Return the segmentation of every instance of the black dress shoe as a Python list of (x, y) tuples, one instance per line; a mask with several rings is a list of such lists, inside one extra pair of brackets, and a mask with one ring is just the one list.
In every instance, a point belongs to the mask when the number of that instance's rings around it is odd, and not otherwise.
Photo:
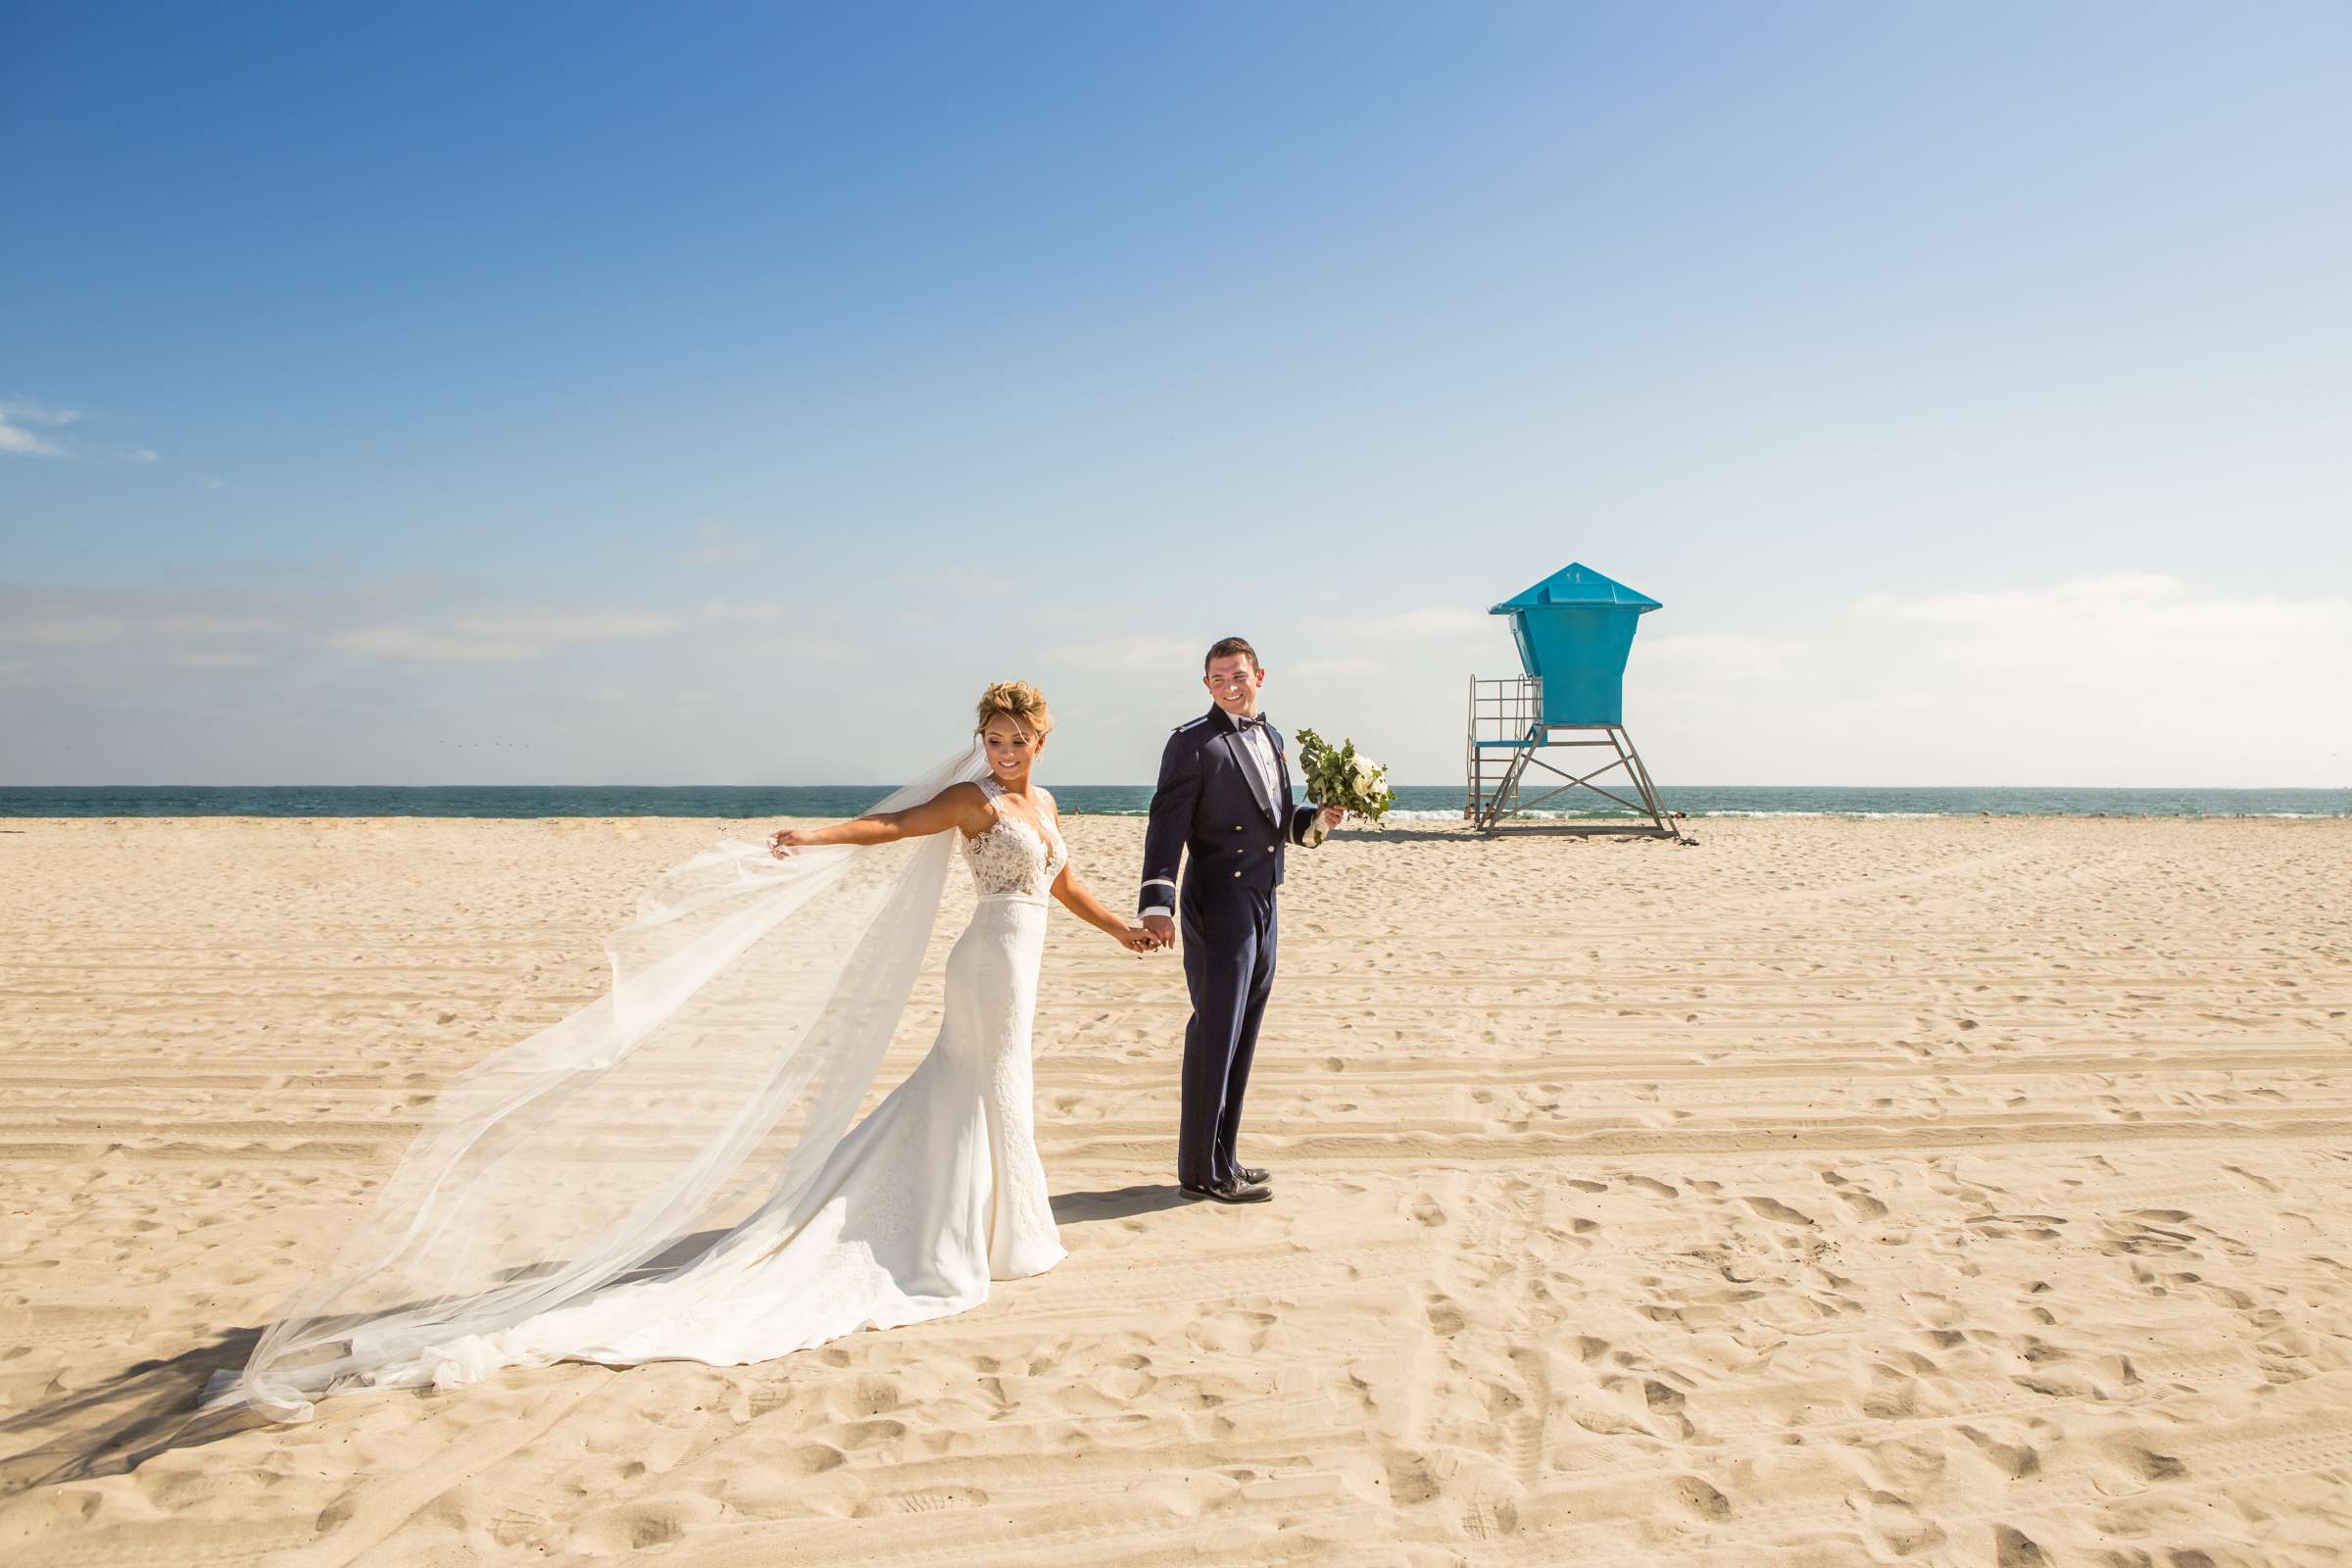
[(1261, 1185), (1249, 1184), (1233, 1180), (1203, 1185), (1181, 1184), (1181, 1190), (1194, 1196), (1227, 1203), (1246, 1203), (1269, 1200), (1272, 1196), (1271, 1190)]
[(1248, 1185), (1265, 1186), (1270, 1184), (1271, 1174), (1269, 1170), (1259, 1167), (1238, 1166), (1235, 1171), (1239, 1181)]

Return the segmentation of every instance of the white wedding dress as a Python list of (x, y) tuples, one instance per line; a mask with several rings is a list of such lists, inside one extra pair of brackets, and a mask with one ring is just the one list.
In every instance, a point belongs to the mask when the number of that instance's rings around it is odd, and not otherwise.
[[(468, 1335), (389, 1359), (363, 1379), (368, 1385), (458, 1387), (505, 1367), (569, 1359), (620, 1365), (674, 1358), (731, 1365), (765, 1360), (868, 1328), (890, 1328), (964, 1311), (986, 1300), (991, 1283), (1041, 1274), (1064, 1257), (1033, 1131), (1031, 1034), (1050, 889), (1068, 859), (1061, 838), (1000, 808), (990, 830), (962, 844), (979, 902), (947, 960), (943, 1025), (921, 1064), (840, 1141), (822, 1167), (813, 1192), (798, 1192), (788, 1212), (779, 1194), (688, 1263), (668, 1272), (615, 1284), (489, 1335)], [(1003, 793), (992, 778), (977, 781), (993, 805)], [(365, 1359), (366, 1330), (353, 1340)]]

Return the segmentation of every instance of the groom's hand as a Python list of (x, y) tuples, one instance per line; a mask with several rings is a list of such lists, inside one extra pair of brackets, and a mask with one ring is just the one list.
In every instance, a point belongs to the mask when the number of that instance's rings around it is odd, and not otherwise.
[(1169, 915), (1152, 914), (1143, 917), (1143, 926), (1164, 947), (1173, 946), (1176, 938), (1175, 922)]
[(1345, 808), (1337, 806), (1324, 806), (1318, 812), (1318, 820), (1327, 832), (1338, 828), (1345, 817)]

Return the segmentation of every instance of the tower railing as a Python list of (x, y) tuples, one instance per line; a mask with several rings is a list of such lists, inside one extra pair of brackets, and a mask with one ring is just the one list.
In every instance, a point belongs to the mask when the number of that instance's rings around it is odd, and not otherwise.
[(1514, 812), (1519, 770), (1514, 764), (1519, 751), (1541, 732), (1542, 683), (1539, 677), (1519, 676), (1484, 679), (1471, 676), (1466, 760), (1468, 788), (1465, 816), (1485, 827), (1498, 815)]

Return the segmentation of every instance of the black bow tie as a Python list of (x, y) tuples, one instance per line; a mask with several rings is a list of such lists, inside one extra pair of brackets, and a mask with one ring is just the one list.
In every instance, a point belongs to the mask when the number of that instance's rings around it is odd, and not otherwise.
[(1234, 721), (1239, 732), (1246, 732), (1253, 728), (1264, 727), (1268, 721), (1263, 715), (1248, 717), (1236, 717)]

